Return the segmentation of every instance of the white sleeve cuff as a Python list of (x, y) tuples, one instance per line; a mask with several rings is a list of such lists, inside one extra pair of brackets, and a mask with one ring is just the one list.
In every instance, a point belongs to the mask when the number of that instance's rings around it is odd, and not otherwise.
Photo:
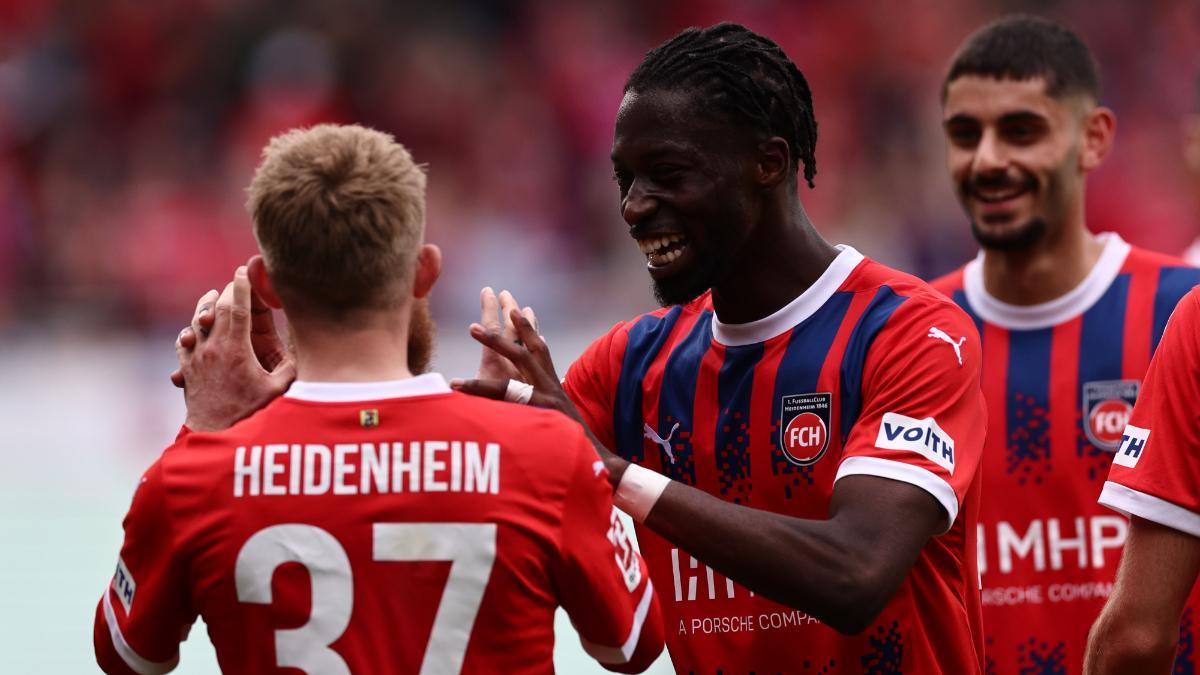
[(178, 653), (166, 662), (154, 662), (140, 656), (127, 642), (121, 631), (117, 618), (110, 599), (110, 589), (106, 588), (103, 597), (103, 604), (104, 616), (114, 647), (119, 655), (129, 668), (140, 675), (161, 675), (169, 672), (177, 666), (179, 660)]
[(1200, 515), (1192, 511), (1168, 501), (1127, 487), (1111, 481), (1106, 481), (1099, 498), (1099, 503), (1129, 516), (1136, 516), (1200, 538)]
[(613, 497), (614, 505), (632, 517), (635, 522), (643, 523), (656, 502), (671, 481), (666, 476), (631, 463), (625, 471)]
[(940, 534), (946, 533), (953, 527), (959, 508), (958, 498), (954, 490), (945, 480), (928, 470), (918, 466), (898, 461), (874, 457), (853, 456), (841, 461), (834, 483), (848, 475), (870, 475), (908, 483), (924, 490), (934, 497), (947, 513), (947, 526)]

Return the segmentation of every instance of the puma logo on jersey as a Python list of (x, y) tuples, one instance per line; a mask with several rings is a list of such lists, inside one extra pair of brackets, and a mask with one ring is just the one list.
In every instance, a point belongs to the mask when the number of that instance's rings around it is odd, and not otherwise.
[(963, 363), (961, 351), (961, 345), (967, 340), (966, 336), (959, 338), (957, 341), (953, 340), (949, 334), (937, 327), (930, 327), (927, 337), (941, 340), (951, 345), (954, 349), (960, 367)]
[(676, 461), (671, 447), (670, 442), (675, 432), (679, 427), (680, 423), (676, 422), (665, 439), (659, 436), (653, 428), (648, 424), (644, 424), (644, 436), (648, 439), (662, 447), (672, 465)]

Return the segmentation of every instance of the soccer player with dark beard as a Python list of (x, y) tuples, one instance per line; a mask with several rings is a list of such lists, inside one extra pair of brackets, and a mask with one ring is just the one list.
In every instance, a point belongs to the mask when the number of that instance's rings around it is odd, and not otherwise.
[[(512, 298), (483, 294), (485, 321), (471, 329), (487, 350), (479, 379), (451, 384), (464, 391), (558, 408), (582, 420), (595, 435), (619, 503), (638, 522), (638, 539), (663, 602), (669, 650), (677, 672), (977, 673), (982, 670), (982, 634), (975, 551), (978, 469), (985, 430), (978, 335), (964, 312), (924, 283), (822, 239), (806, 215), (797, 189), (799, 176), (813, 185), (817, 132), (811, 93), (802, 73), (776, 43), (739, 25), (686, 30), (650, 52), (629, 78), (617, 117), (612, 156), (622, 215), (647, 264), (662, 309), (616, 324), (571, 366), (561, 387), (543, 341)], [(485, 318), (499, 304), (507, 328)]]
[(970, 36), (955, 54), (944, 81), (942, 98), (948, 169), (981, 251), (973, 262), (933, 283), (969, 313), (982, 335), (984, 392), (990, 419), (984, 457), (979, 552), (988, 666), (998, 672), (1081, 672), (1087, 633), (1110, 591), (1127, 532), (1127, 520), (1096, 504), (1114, 451), (1129, 441), (1123, 433), (1156, 344), (1177, 301), (1200, 277), (1182, 261), (1129, 246), (1115, 234), (1091, 234), (1085, 212), (1086, 178), (1109, 154), (1116, 126), (1114, 112), (1100, 105), (1099, 75), (1088, 47), (1070, 30), (1044, 19), (1016, 16), (999, 19)]

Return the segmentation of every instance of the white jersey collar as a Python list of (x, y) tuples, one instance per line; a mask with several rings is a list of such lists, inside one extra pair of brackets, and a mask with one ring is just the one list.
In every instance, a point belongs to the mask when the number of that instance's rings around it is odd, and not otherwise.
[(1118, 275), (1131, 248), (1116, 232), (1096, 235), (1105, 245), (1100, 257), (1083, 281), (1067, 293), (1047, 302), (1035, 305), (1014, 305), (998, 300), (986, 290), (983, 277), (983, 263), (985, 254), (982, 250), (965, 268), (963, 290), (970, 307), (983, 321), (1011, 330), (1032, 330), (1048, 328), (1069, 320), (1085, 312), (1103, 296)]
[(825, 304), (842, 285), (852, 272), (865, 257), (851, 246), (839, 245), (840, 253), (816, 281), (798, 297), (771, 315), (755, 321), (739, 324), (723, 324), (714, 313), (712, 320), (713, 337), (717, 342), (727, 346), (742, 346), (764, 342), (788, 331), (811, 316)]
[(401, 380), (369, 382), (320, 382), (294, 381), (283, 396), (290, 399), (313, 402), (351, 402), (413, 397), (447, 393), (452, 392), (443, 376), (437, 373), (429, 373)]

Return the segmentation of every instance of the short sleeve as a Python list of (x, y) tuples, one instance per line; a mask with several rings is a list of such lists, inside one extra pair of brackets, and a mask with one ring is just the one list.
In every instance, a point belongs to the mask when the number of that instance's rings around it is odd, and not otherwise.
[(616, 441), (614, 427), (614, 407), (623, 358), (628, 339), (628, 324), (622, 322), (617, 324), (604, 335), (595, 340), (569, 368), (563, 381), (565, 391), (580, 412), (587, 426), (606, 448), (616, 448)]
[(986, 427), (986, 408), (980, 386), (981, 354), (979, 336), (972, 321), (952, 303), (921, 297), (907, 299), (893, 314), (867, 351), (861, 388), (862, 404), (860, 415), (849, 432), (835, 481), (849, 475), (872, 475), (908, 483), (927, 491), (940, 503), (947, 514), (946, 532), (954, 525), (961, 504), (979, 468)]
[(1114, 456), (1110, 472), (1099, 499), (1100, 503), (1123, 513), (1136, 516), (1200, 537), (1200, 406), (1200, 344), (1200, 296), (1196, 289), (1182, 298), (1168, 322), (1161, 341), (1151, 361), (1142, 389)]
[(97, 661), (104, 671), (110, 673), (166, 673), (178, 664), (178, 645), (185, 637), (196, 616), (190, 606), (186, 567), (173, 543), (175, 537), (167, 511), (160, 458), (142, 477), (124, 522), (125, 537), (113, 577), (98, 605), (96, 613), (94, 639)]
[(613, 506), (607, 472), (591, 445), (581, 433), (575, 433), (577, 439), (571, 483), (564, 502), (560, 556), (555, 575), (561, 603), (578, 631), (585, 651), (608, 669), (626, 672), (641, 672), (661, 653), (664, 640), (660, 607), (646, 565)]

